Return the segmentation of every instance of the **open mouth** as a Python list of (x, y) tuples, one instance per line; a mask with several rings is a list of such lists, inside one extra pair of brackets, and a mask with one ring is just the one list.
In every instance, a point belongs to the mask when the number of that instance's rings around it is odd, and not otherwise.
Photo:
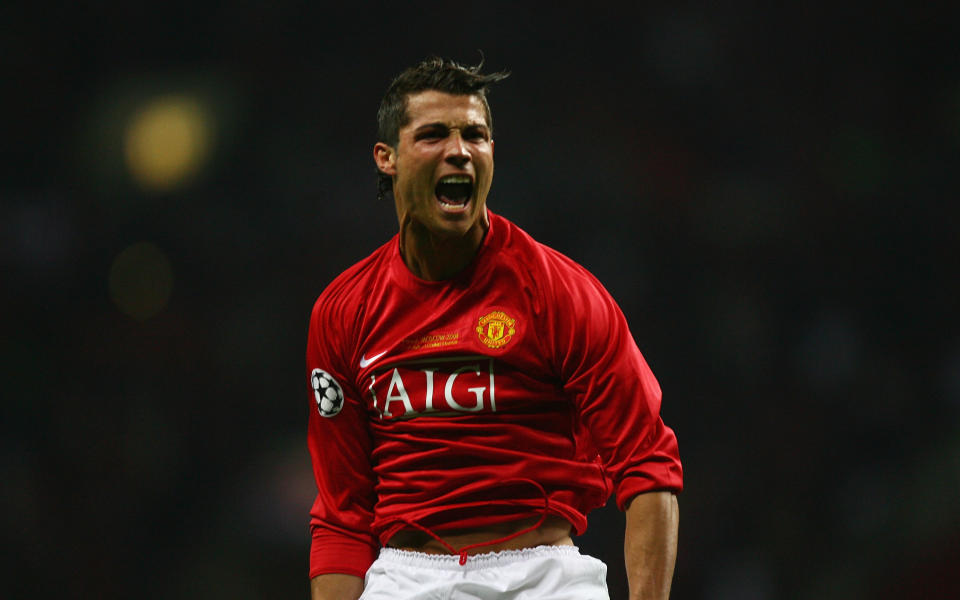
[(441, 178), (437, 184), (435, 189), (435, 193), (438, 200), (444, 208), (453, 209), (461, 209), (466, 206), (472, 194), (473, 184), (471, 177), (460, 175), (452, 175)]

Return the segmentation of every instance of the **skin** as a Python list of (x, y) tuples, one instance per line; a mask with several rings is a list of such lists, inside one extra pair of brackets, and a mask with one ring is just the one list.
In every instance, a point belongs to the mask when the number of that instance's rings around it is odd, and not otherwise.
[(633, 498), (626, 508), (626, 524), (624, 544), (624, 555), (631, 600), (665, 600), (669, 598), (676, 558), (679, 514), (677, 499), (673, 493), (662, 491), (641, 494)]
[(357, 600), (362, 593), (364, 585), (363, 579), (352, 575), (340, 574), (325, 574), (311, 578), (311, 600)]
[[(477, 96), (449, 94), (437, 91), (425, 91), (409, 95), (407, 103), (408, 124), (400, 129), (396, 147), (378, 141), (374, 148), (374, 159), (379, 169), (393, 178), (393, 192), (400, 231), (401, 253), (409, 269), (420, 278), (435, 281), (449, 279), (469, 265), (477, 251), (489, 226), (486, 213), (486, 201), (492, 181), (494, 168), (494, 146), (481, 100)], [(436, 196), (436, 185), (441, 178), (449, 175), (463, 175), (471, 178), (474, 184), (471, 196), (465, 206), (445, 206)]]
[[(540, 521), (539, 517), (498, 524), (481, 528), (468, 529), (450, 532), (440, 536), (446, 544), (454, 548), (462, 548), (480, 543), (485, 545), (467, 550), (469, 556), (484, 553), (533, 547), (543, 545), (573, 545), (571, 534), (571, 525), (564, 518), (549, 515), (539, 527), (523, 533), (514, 538), (492, 544), (487, 543), (530, 528)], [(437, 540), (419, 531), (401, 531), (389, 541), (388, 546), (401, 549), (434, 554), (450, 554), (449, 549)]]
[[(379, 169), (393, 178), (393, 190), (400, 231), (401, 254), (412, 273), (425, 280), (439, 281), (451, 278), (468, 266), (475, 256), (488, 229), (486, 202), (493, 176), (493, 144), (480, 98), (427, 91), (408, 96), (408, 124), (401, 128), (396, 147), (379, 141), (374, 148), (374, 159)], [(653, 492), (636, 496), (627, 507), (624, 546), (631, 600), (665, 600), (669, 595), (676, 554), (678, 514), (676, 497), (668, 492)], [(570, 523), (552, 515), (539, 526), (510, 540), (470, 550), (469, 554), (526, 548), (542, 545), (573, 545)], [(363, 578), (342, 574), (324, 574), (311, 579), (312, 600), (357, 600), (363, 592)], [(448, 532), (441, 537), (446, 544), (456, 548), (498, 539), (531, 527), (540, 519), (531, 519), (482, 528)], [(467, 175), (474, 182), (471, 197), (464, 206), (445, 206), (436, 196), (437, 181), (448, 175)], [(450, 554), (445, 545), (416, 531), (401, 531), (387, 544), (392, 547), (434, 554)]]

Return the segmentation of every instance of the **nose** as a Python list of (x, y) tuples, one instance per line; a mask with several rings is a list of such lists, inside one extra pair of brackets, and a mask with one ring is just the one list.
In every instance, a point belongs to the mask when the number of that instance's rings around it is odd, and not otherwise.
[(458, 167), (462, 167), (468, 163), (471, 159), (468, 147), (458, 131), (453, 131), (449, 137), (447, 143), (444, 157), (446, 161)]

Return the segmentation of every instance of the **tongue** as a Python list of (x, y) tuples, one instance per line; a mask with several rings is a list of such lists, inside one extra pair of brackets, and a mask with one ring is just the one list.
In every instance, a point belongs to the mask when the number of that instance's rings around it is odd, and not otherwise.
[(442, 202), (448, 204), (458, 205), (462, 205), (466, 203), (468, 199), (467, 197), (450, 198), (444, 195), (438, 195), (438, 199)]
[(469, 198), (471, 186), (467, 184), (440, 183), (437, 187), (436, 194), (441, 201), (450, 204), (456, 204), (458, 205), (465, 204)]

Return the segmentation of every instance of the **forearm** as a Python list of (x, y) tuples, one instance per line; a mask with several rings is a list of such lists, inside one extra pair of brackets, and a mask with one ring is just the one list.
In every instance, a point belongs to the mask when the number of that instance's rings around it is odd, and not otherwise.
[(339, 574), (324, 574), (311, 578), (311, 600), (357, 600), (363, 592), (364, 583), (362, 578), (353, 575)]
[(679, 514), (676, 496), (672, 492), (663, 491), (640, 494), (633, 498), (626, 510), (626, 525), (624, 547), (624, 554), (631, 600), (665, 600), (669, 597), (676, 557)]

